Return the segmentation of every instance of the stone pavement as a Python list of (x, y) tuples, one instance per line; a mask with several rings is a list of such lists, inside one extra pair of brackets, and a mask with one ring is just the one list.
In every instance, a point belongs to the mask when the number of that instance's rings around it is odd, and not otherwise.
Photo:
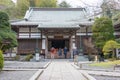
[[(80, 62), (78, 63), (79, 65), (77, 69), (79, 69), (79, 71), (84, 72), (82, 71), (89, 73), (87, 74), (98, 75), (111, 76), (120, 77), (120, 69), (114, 70), (113, 67), (105, 67), (107, 68), (103, 67), (91, 66), (88, 65), (92, 62), (89, 62), (85, 61), (87, 62), (83, 61), (85, 62)], [(82, 66), (80, 69), (80, 64), (82, 64)]]
[(112, 72), (100, 71), (94, 71), (90, 70), (92, 71), (88, 70), (78, 70), (81, 72), (87, 72), (89, 74), (96, 75), (100, 75), (109, 76), (120, 77), (120, 72)]
[[(93, 67), (88, 65), (92, 62), (88, 62), (84, 61), (86, 62), (79, 62), (79, 65), (75, 65), (73, 62), (72, 65), (73, 66), (82, 73), (84, 72), (89, 74), (89, 75), (93, 77), (97, 80), (120, 80), (120, 70), (113, 70), (113, 68), (109, 67), (111, 68), (102, 68), (101, 70), (101, 67)], [(80, 64), (82, 64), (82, 67), (80, 67)], [(91, 78), (91, 80), (92, 80), (92, 79)]]
[(71, 63), (66, 60), (62, 61), (64, 60), (58, 60), (60, 61), (54, 60), (53, 60), (49, 66), (45, 69), (43, 73), (38, 79), (39, 80), (87, 80), (80, 72), (71, 65)]

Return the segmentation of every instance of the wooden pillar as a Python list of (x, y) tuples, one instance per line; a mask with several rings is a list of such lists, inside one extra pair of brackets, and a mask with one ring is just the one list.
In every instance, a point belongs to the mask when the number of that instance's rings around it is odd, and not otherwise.
[(71, 59), (73, 57), (72, 52), (73, 46), (72, 35), (70, 35), (70, 47)]
[(31, 38), (31, 27), (29, 27), (29, 38)]
[(42, 40), (43, 34), (41, 29), (41, 31), (41, 51), (42, 49)]
[(17, 26), (18, 28), (17, 27), (18, 31), (17, 38), (19, 38), (20, 31), (19, 26)]
[(77, 39), (76, 30), (75, 33), (75, 47), (77, 47)]
[(48, 36), (46, 34), (46, 38), (45, 42), (46, 40), (45, 44), (46, 48), (45, 46), (45, 54), (47, 59), (48, 51)]
[(88, 39), (88, 27), (86, 27), (86, 39)]

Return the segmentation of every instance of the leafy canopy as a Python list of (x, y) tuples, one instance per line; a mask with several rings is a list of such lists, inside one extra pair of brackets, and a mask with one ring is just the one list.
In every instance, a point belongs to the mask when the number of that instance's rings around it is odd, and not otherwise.
[(107, 41), (103, 48), (103, 52), (107, 53), (108, 52), (109, 52), (116, 48), (120, 48), (120, 44), (113, 40), (108, 40), (110, 41)]
[(57, 0), (29, 0), (30, 6), (31, 7), (57, 7)]
[(112, 20), (110, 18), (106, 17), (102, 17), (100, 18), (96, 18), (94, 23), (92, 27), (92, 29), (93, 35), (92, 35), (94, 42), (95, 46), (102, 49), (106, 42), (106, 41), (110, 40), (114, 40), (114, 37), (115, 39), (113, 32), (114, 34), (114, 29), (112, 24)]
[(116, 41), (112, 40), (108, 40), (110, 41), (107, 41), (103, 48), (103, 49), (104, 54), (112, 53), (112, 57), (114, 60), (115, 54), (115, 50), (116, 48), (120, 48), (120, 43), (119, 45)]
[(68, 8), (72, 6), (65, 1), (63, 1), (57, 6), (63, 8)]
[[(0, 12), (0, 49), (4, 51), (7, 49), (17, 46), (17, 41), (15, 32), (12, 31), (11, 28), (9, 21), (9, 19), (8, 15), (4, 12)], [(9, 41), (9, 44), (4, 44), (7, 43), (8, 43)]]
[(3, 11), (7, 13), (8, 13), (8, 14), (11, 20), (12, 19), (18, 19), (19, 17), (19, 19), (23, 18), (23, 17), (28, 9), (30, 8), (28, 7), (57, 7), (57, 0), (17, 0), (17, 4), (13, 3), (13, 1), (11, 0), (0, 0), (0, 12), (2, 10)]
[(0, 0), (0, 5), (9, 6), (13, 5), (13, 4), (12, 0)]
[(117, 13), (117, 14), (112, 17), (113, 21), (115, 25), (120, 23), (120, 12)]

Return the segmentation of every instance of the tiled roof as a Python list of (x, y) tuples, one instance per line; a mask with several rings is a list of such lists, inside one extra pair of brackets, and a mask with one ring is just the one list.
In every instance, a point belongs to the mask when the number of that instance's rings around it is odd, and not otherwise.
[(30, 8), (26, 13), (25, 17), (23, 18), (26, 19), (21, 21), (15, 22), (10, 23), (13, 25), (40, 25), (37, 27), (41, 28), (40, 27), (44, 28), (44, 27), (48, 28), (49, 27), (58, 27), (56, 28), (61, 27), (61, 28), (63, 27), (70, 28), (68, 27), (78, 26), (80, 23), (85, 22), (87, 22), (84, 24), (87, 25), (86, 23), (88, 22), (89, 24), (89, 21), (87, 19), (86, 14), (87, 16), (85, 9), (83, 8)]

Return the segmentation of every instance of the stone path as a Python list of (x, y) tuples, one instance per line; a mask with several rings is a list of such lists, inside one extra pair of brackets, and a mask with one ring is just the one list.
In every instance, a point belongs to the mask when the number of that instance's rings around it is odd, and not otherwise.
[(39, 80), (87, 80), (79, 71), (72, 67), (70, 62), (66, 61), (58, 61), (54, 60), (56, 61), (52, 61), (50, 65), (49, 64), (48, 68), (45, 69), (43, 73), (38, 79)]

